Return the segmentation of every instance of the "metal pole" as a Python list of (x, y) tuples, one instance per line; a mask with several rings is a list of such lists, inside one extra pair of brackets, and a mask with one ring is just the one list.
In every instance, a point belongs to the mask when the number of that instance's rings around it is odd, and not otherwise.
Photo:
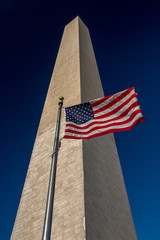
[(60, 123), (61, 117), (61, 111), (63, 103), (63, 97), (60, 97), (59, 100), (59, 106), (57, 120), (55, 135), (53, 151), (52, 159), (51, 163), (50, 178), (49, 183), (47, 200), (45, 216), (44, 223), (43, 231), (42, 240), (50, 240), (51, 231), (52, 221), (53, 206), (54, 198), (55, 183), (56, 177), (56, 171), (57, 161), (59, 142)]

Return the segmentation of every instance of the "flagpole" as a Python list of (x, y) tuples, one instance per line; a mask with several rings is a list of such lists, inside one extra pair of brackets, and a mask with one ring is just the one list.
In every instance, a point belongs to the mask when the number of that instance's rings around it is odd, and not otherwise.
[(52, 220), (53, 208), (54, 196), (55, 186), (56, 174), (57, 160), (59, 144), (60, 123), (61, 117), (61, 111), (63, 103), (63, 97), (59, 97), (59, 104), (58, 102), (59, 107), (58, 112), (57, 121), (55, 135), (53, 151), (51, 165), (50, 176), (49, 183), (47, 200), (46, 207), (44, 223), (43, 231), (42, 240), (50, 240), (51, 232)]

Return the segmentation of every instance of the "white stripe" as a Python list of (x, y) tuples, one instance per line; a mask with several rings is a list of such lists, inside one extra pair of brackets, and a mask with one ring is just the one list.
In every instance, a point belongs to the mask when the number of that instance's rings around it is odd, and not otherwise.
[[(114, 114), (108, 117), (103, 118), (103, 114), (102, 115), (101, 114), (102, 118), (98, 119), (95, 119), (95, 121), (105, 121), (114, 119), (114, 118), (119, 116), (125, 112), (123, 111), (125, 111), (135, 102), (137, 101), (134, 101), (130, 103), (129, 104), (124, 106), (124, 107)], [(132, 108), (127, 114), (127, 115), (134, 111), (141, 109), (140, 108), (139, 104), (138, 106)]]
[[(103, 102), (94, 107), (93, 106), (94, 111), (99, 109), (104, 106), (110, 103), (121, 95), (125, 92), (126, 92), (126, 90), (121, 92), (120, 92), (111, 96), (111, 97), (107, 99)], [(125, 96), (125, 97), (129, 95), (131, 96), (134, 92), (135, 94), (135, 90), (134, 89), (129, 93)]]
[(104, 97), (100, 97), (102, 98), (93, 99), (95, 100), (90, 100), (89, 103), (92, 104), (100, 100), (101, 99), (106, 98)]
[[(103, 113), (107, 113), (113, 110), (122, 104), (130, 98), (135, 92), (133, 89), (131, 92), (119, 101), (109, 108), (105, 109), (107, 110), (102, 111)], [(111, 103), (111, 101), (107, 101), (107, 100), (101, 104), (97, 105), (99, 106), (93, 107), (93, 112), (96, 110), (100, 109), (105, 106), (109, 103)]]
[(136, 115), (134, 119), (130, 122), (126, 124), (114, 126), (109, 127), (101, 129), (95, 130), (92, 132), (88, 134), (76, 134), (67, 132), (66, 131), (65, 136), (70, 136), (81, 137), (79, 138), (84, 137), (89, 137), (98, 133), (103, 133), (105, 131), (112, 129), (121, 129), (129, 127), (137, 120), (142, 117), (142, 114), (140, 113)]
[[(96, 117), (101, 116), (110, 112), (114, 110), (125, 102), (122, 101), (124, 100), (120, 101), (111, 107), (103, 111), (99, 112), (95, 114), (94, 113), (94, 117)], [(130, 106), (134, 103), (137, 102), (137, 97), (134, 97), (133, 99), (128, 102), (130, 103), (128, 103), (121, 109), (121, 113), (123, 108), (123, 112), (124, 111)]]

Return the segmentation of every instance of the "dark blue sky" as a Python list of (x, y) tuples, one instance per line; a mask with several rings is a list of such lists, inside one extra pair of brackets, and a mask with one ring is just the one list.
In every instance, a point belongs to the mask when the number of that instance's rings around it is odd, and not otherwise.
[(160, 240), (160, 206), (160, 176), (159, 172), (160, 166), (159, 147), (160, 149), (159, 130), (160, 111), (159, 102), (160, 72), (160, 1), (96, 1), (60, 1), (56, 1), (16, 0), (1, 1), (0, 14), (0, 66), (1, 92), (0, 96), (1, 110), (0, 127), (1, 125), (0, 178), (0, 235), (2, 240), (9, 240), (16, 214), (37, 130), (44, 102), (57, 54), (64, 27), (69, 22), (78, 15), (89, 28), (105, 95), (109, 95), (125, 89), (134, 86), (139, 95), (139, 102), (146, 120), (130, 131), (115, 133), (116, 141), (125, 181), (138, 239), (143, 240)]

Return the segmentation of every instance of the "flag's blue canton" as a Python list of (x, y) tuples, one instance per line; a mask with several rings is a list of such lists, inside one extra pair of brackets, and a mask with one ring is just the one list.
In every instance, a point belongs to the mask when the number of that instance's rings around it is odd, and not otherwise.
[(90, 104), (91, 103), (82, 103), (84, 104), (80, 104), (72, 107), (65, 108), (66, 112), (66, 122), (70, 122), (70, 121), (75, 123), (78, 124), (82, 124), (94, 118), (94, 115), (93, 110)]

